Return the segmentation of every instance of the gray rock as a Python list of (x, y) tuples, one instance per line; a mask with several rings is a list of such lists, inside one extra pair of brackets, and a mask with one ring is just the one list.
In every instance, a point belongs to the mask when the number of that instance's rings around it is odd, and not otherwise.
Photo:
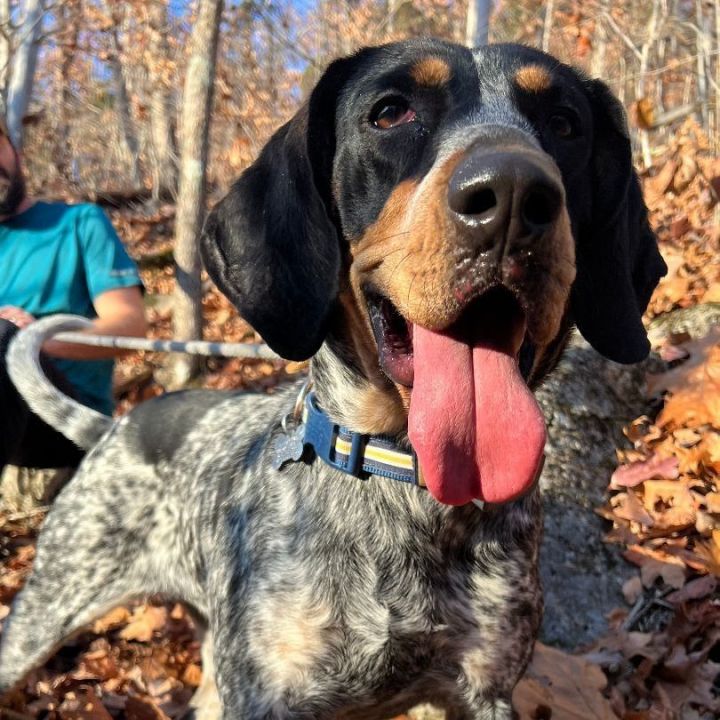
[(587, 643), (605, 630), (607, 612), (624, 603), (621, 591), (622, 584), (634, 571), (621, 557), (619, 549), (602, 542), (607, 525), (593, 510), (603, 503), (610, 476), (616, 465), (616, 447), (626, 446), (622, 431), (624, 425), (647, 410), (647, 402), (643, 396), (644, 366), (623, 366), (604, 359), (576, 334), (560, 365), (538, 394), (548, 423), (548, 440), (545, 467), (540, 481), (545, 507), (545, 536), (541, 552), (541, 567), (545, 596), (545, 615), (541, 638), (544, 642), (570, 649)]
[[(615, 448), (629, 447), (621, 429), (638, 416), (652, 412), (644, 393), (646, 371), (659, 372), (666, 366), (653, 354), (644, 364), (624, 367), (603, 358), (576, 334), (561, 363), (537, 394), (549, 425), (545, 467), (540, 481), (545, 507), (545, 537), (541, 552), (541, 567), (545, 596), (545, 616), (541, 637), (544, 642), (570, 649), (586, 644), (606, 630), (606, 614), (624, 603), (621, 591), (622, 583), (635, 572), (622, 558), (618, 547), (603, 543), (603, 534), (610, 528), (593, 510), (604, 503), (609, 478), (617, 465)], [(720, 322), (720, 303), (710, 303), (672, 312), (655, 319), (650, 326), (650, 336), (655, 343), (670, 333), (687, 332), (693, 339), (705, 336), (712, 325)]]
[(649, 325), (648, 334), (651, 342), (655, 343), (671, 333), (679, 333), (686, 332), (693, 338), (700, 338), (705, 336), (713, 325), (720, 323), (720, 302), (710, 302), (686, 308), (678, 309), (654, 318)]
[[(623, 582), (636, 571), (622, 559), (620, 548), (604, 543), (602, 538), (608, 527), (593, 511), (605, 502), (605, 492), (613, 470), (617, 465), (615, 449), (628, 446), (621, 430), (626, 423), (652, 411), (644, 394), (646, 372), (661, 372), (666, 366), (658, 356), (652, 354), (645, 363), (633, 366), (619, 365), (601, 357), (579, 335), (575, 335), (562, 361), (538, 395), (548, 423), (547, 457), (540, 481), (545, 509), (545, 538), (540, 553), (540, 567), (545, 593), (545, 619), (540, 638), (547, 643), (570, 649), (587, 644), (607, 629), (606, 616), (613, 608), (624, 605), (621, 589)], [(707, 303), (661, 315), (651, 322), (648, 335), (655, 344), (671, 333), (687, 332), (693, 339), (704, 337), (720, 319), (720, 303)]]
[(73, 468), (49, 469), (40, 469), (20, 467), (6, 465), (0, 472), (0, 512), (5, 512), (10, 514), (19, 513), (31, 513), (44, 508), (50, 504), (55, 496), (71, 477), (73, 473)]

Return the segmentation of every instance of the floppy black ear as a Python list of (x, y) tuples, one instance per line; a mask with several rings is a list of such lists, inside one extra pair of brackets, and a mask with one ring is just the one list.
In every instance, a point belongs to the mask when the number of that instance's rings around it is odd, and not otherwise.
[(333, 212), (330, 188), (332, 164), (335, 148), (335, 120), (337, 96), (351, 68), (351, 60), (339, 60), (330, 66), (299, 113), (274, 134), (256, 161), (234, 184), (224, 199), (215, 207), (206, 220), (201, 241), (202, 256), (209, 274), (221, 290), (236, 306), (241, 314), (263, 337), (270, 347), (283, 357), (296, 360), (306, 359), (315, 353), (324, 339), (326, 322), (338, 289), (341, 250), (339, 233), (330, 216)]
[(591, 223), (579, 232), (576, 251), (577, 274), (572, 293), (572, 312), (579, 330), (595, 349), (609, 359), (623, 363), (639, 362), (649, 353), (649, 344), (641, 317), (659, 280), (666, 272), (666, 266), (658, 250), (655, 236), (650, 228), (638, 178), (633, 168), (629, 133), (623, 109), (619, 102), (601, 81), (589, 81), (587, 87), (593, 109), (595, 132), (592, 162), (593, 205)]

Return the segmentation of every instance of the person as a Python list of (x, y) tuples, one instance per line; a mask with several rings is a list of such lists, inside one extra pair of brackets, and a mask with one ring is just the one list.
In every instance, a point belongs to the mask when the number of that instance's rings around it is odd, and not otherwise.
[[(139, 274), (104, 212), (96, 205), (53, 203), (35, 200), (27, 194), (21, 157), (12, 144), (4, 121), (0, 115), (0, 473), (7, 464), (35, 468), (76, 467), (83, 454), (72, 443), (33, 414), (15, 389), (8, 375), (5, 360), (8, 345), (14, 334), (37, 318), (58, 313), (78, 314), (93, 319), (91, 333), (107, 335), (144, 336), (147, 329)], [(80, 402), (110, 416), (113, 410), (112, 387), (113, 358), (122, 351), (48, 340), (43, 347), (43, 364), (53, 382)]]

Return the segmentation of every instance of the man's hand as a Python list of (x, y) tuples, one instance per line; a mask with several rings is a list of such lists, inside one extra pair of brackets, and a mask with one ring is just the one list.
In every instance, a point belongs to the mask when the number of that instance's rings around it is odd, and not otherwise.
[(5, 305), (7, 306), (0, 306), (0, 319), (4, 319), (11, 322), (21, 329), (26, 327), (35, 320), (34, 316), (19, 307), (11, 306)]

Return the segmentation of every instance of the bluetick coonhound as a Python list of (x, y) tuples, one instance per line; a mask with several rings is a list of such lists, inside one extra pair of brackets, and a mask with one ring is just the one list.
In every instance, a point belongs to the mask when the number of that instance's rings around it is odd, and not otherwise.
[(641, 315), (665, 267), (647, 221), (622, 108), (606, 87), (537, 50), (499, 44), (474, 51), (432, 39), (369, 48), (331, 64), (299, 113), (279, 130), (208, 218), (201, 243), (210, 275), (273, 349), (288, 359), (312, 358), (309, 393), (296, 386), (269, 396), (189, 390), (146, 402), (113, 424), (72, 403), (45, 382), (33, 360), (45, 333), (73, 323), (39, 323), (21, 334), (13, 347), (14, 377), (34, 410), (89, 451), (73, 481), (60, 493), (41, 534), (34, 571), (15, 603), (1, 641), (0, 688), (10, 687), (75, 631), (116, 604), (153, 592), (183, 600), (204, 620), (207, 684), (214, 677), (221, 705), (199, 703), (197, 716), (253, 720), (388, 718), (426, 700), (444, 707), (452, 719), (512, 718), (511, 693), (528, 662), (542, 613), (537, 561), (542, 515), (536, 484), (546, 439), (543, 419), (531, 391), (555, 365), (573, 325), (604, 355), (619, 362), (637, 362), (649, 352)]

